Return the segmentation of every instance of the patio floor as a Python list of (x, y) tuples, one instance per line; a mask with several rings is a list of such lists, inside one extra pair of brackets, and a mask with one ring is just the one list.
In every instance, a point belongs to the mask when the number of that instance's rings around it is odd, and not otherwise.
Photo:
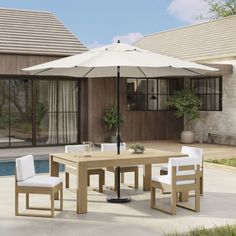
[[(88, 207), (89, 212), (78, 216), (75, 212), (75, 193), (73, 189), (75, 185), (75, 180), (72, 176), (72, 185), (70, 190), (65, 190), (64, 199), (64, 211), (56, 213), (55, 218), (51, 219), (19, 217), (14, 217), (14, 177), (0, 177), (0, 235), (5, 236), (48, 235), (80, 235), (85, 236), (96, 235), (126, 235), (135, 234), (135, 236), (148, 235), (163, 235), (168, 232), (185, 231), (198, 226), (213, 227), (216, 225), (231, 224), (236, 223), (236, 206), (235, 202), (236, 196), (236, 171), (228, 169), (207, 166), (205, 169), (204, 187), (205, 191), (204, 195), (201, 199), (201, 210), (199, 214), (179, 208), (178, 207), (176, 216), (172, 216), (150, 209), (150, 192), (142, 192), (142, 168), (140, 168), (140, 186), (139, 190), (134, 190), (122, 185), (122, 193), (132, 197), (132, 201), (127, 204), (112, 204), (106, 202), (106, 196), (115, 193), (105, 188), (103, 195), (89, 188), (88, 197), (89, 202)], [(199, 146), (204, 147), (205, 156), (223, 157), (227, 154), (234, 155), (236, 148), (219, 145), (209, 145), (203, 144)], [(179, 150), (180, 144), (172, 142), (147, 142), (145, 146), (167, 150)], [(46, 196), (32, 196), (31, 201), (32, 205), (46, 206), (50, 199)], [(156, 195), (162, 198), (159, 203), (169, 207), (169, 195), (161, 195), (160, 193)], [(110, 173), (106, 173), (106, 186), (112, 186), (114, 176)], [(125, 177), (125, 183), (132, 184), (133, 180), (131, 173)], [(91, 186), (97, 186), (97, 179), (94, 175), (91, 180)], [(153, 175), (157, 175), (160, 167), (156, 166), (153, 169)], [(21, 196), (21, 205), (24, 206), (24, 196)], [(191, 201), (195, 200), (191, 197)]]
[[(13, 148), (1, 149), (0, 155), (0, 159), (20, 157), (21, 156), (26, 155), (30, 153), (36, 156), (48, 155), (50, 153), (55, 153), (64, 152), (64, 146), (49, 146), (47, 147), (33, 147), (17, 148)], [(229, 158), (236, 157), (236, 146), (214, 144), (202, 143), (204, 144), (195, 143), (187, 146), (192, 146), (199, 147), (204, 149), (204, 157), (205, 159), (212, 158)], [(164, 140), (166, 141), (139, 141), (142, 143), (148, 148), (154, 148), (162, 150), (176, 151), (180, 151), (183, 144), (182, 144), (178, 141), (168, 141)], [(133, 143), (138, 143), (136, 142), (130, 142)]]

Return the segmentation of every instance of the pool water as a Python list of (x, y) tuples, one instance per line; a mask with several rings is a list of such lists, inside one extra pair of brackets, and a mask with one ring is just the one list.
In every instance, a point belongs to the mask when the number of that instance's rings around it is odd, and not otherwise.
[[(1, 162), (0, 163), (0, 176), (5, 176), (14, 175), (15, 173), (15, 161), (3, 161)], [(49, 161), (47, 160), (36, 160), (34, 161), (35, 165), (35, 169), (36, 173), (49, 173)], [(59, 165), (59, 169), (60, 171), (64, 171), (65, 170), (64, 165)]]

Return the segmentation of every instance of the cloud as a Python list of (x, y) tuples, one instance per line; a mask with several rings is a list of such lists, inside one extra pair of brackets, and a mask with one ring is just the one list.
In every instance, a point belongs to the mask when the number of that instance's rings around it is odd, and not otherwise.
[(144, 37), (143, 36), (140, 32), (131, 32), (125, 35), (118, 35), (114, 36), (112, 40), (114, 42), (112, 43), (116, 43), (119, 39), (121, 43), (132, 44), (138, 40)]
[(178, 19), (184, 22), (193, 23), (199, 22), (201, 20), (197, 19), (196, 18), (196, 17), (202, 14), (202, 15), (206, 15), (208, 11), (208, 7), (204, 0), (172, 0), (171, 4), (169, 5), (168, 10), (169, 14), (173, 15), (174, 16)]
[(99, 41), (94, 41), (94, 42), (88, 45), (87, 47), (90, 49), (97, 48), (105, 45), (98, 42)]
[[(144, 37), (141, 33), (138, 32), (132, 33), (132, 32), (125, 35), (117, 35), (112, 38), (112, 42), (115, 43), (116, 43), (119, 39), (121, 43), (132, 44), (138, 40)], [(90, 49), (101, 47), (105, 45), (106, 44), (101, 43), (97, 41), (94, 41), (94, 42), (88, 45), (87, 47)]]

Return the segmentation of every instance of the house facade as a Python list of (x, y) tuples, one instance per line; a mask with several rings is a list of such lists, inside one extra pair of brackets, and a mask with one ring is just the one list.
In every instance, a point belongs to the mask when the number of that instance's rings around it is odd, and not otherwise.
[(184, 86), (192, 90), (201, 100), (201, 119), (192, 123), (192, 130), (195, 131), (196, 139), (200, 141), (227, 144), (236, 144), (236, 16), (226, 18), (180, 28), (148, 35), (142, 39), (135, 43), (136, 46), (156, 52), (178, 58), (186, 60), (209, 65), (221, 69), (218, 75), (211, 75), (200, 78), (184, 78)]
[[(58, 76), (50, 77), (30, 75), (22, 71), (23, 68), (83, 52), (88, 50), (52, 13), (24, 10), (0, 9), (0, 148), (74, 144), (86, 141), (91, 141), (95, 143), (108, 141), (115, 131), (107, 131), (104, 127), (102, 119), (106, 108), (115, 104), (116, 100), (116, 84), (114, 78), (78, 78)], [(234, 24), (236, 17), (227, 19), (150, 35), (137, 42), (137, 46), (175, 57), (212, 65), (221, 70), (214, 74), (210, 74), (203, 78), (166, 77), (136, 79), (132, 78), (121, 78), (121, 112), (124, 122), (121, 128), (122, 139), (126, 141), (161, 140), (179, 139), (181, 132), (184, 128), (184, 119), (175, 117), (175, 112), (167, 106), (166, 101), (173, 92), (190, 86), (202, 100), (202, 122), (194, 123), (193, 128), (196, 132), (196, 139), (207, 140), (210, 133), (216, 133), (218, 141), (223, 142), (230, 137), (222, 135), (230, 130), (233, 135), (236, 130), (234, 122), (234, 91), (235, 85), (232, 69), (236, 53)], [(225, 22), (223, 26), (209, 26), (202, 34), (200, 29), (210, 24), (219, 24)]]
[[(102, 120), (103, 115), (106, 108), (115, 104), (116, 85), (114, 78), (101, 78), (97, 79), (65, 77), (60, 76), (52, 77), (45, 77), (27, 74), (20, 69), (26, 67), (83, 52), (88, 49), (52, 14), (47, 12), (7, 9), (0, 9), (0, 109), (0, 147), (4, 148), (13, 147), (56, 145), (79, 143), (83, 141), (101, 142), (109, 141), (110, 137), (115, 131), (111, 132), (105, 130)], [(175, 117), (174, 112), (169, 110), (164, 103), (171, 92), (183, 87), (183, 80), (174, 78), (156, 78), (148, 80), (144, 79), (139, 80), (128, 78), (121, 78), (121, 110), (124, 122), (121, 131), (123, 140), (129, 141), (138, 140), (178, 139), (180, 133), (183, 128), (183, 120)]]
[(59, 77), (49, 78), (26, 74), (20, 69), (33, 65), (57, 59), (86, 51), (87, 49), (52, 13), (44, 12), (0, 8), (0, 147), (4, 148), (11, 147), (36, 146), (45, 145), (54, 145), (68, 143), (77, 143), (79, 139), (79, 99), (79, 81), (74, 78), (67, 78)]

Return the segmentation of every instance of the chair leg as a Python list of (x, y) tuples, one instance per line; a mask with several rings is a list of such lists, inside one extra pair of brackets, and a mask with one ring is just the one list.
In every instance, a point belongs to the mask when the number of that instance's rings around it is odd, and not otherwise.
[(203, 195), (203, 177), (200, 177), (200, 195)]
[(151, 187), (151, 208), (155, 208), (156, 206), (156, 189), (153, 187)]
[(99, 174), (99, 192), (102, 193), (103, 191), (103, 187), (105, 180), (105, 174), (106, 173), (102, 172), (100, 173)]
[(103, 177), (102, 184), (105, 185), (105, 171), (103, 169), (103, 175), (102, 173)]
[(176, 192), (172, 191), (171, 196), (171, 213), (172, 215), (176, 215), (176, 203), (177, 205), (176, 200), (177, 200), (176, 197)]
[(139, 183), (138, 179), (139, 175), (138, 177), (138, 169), (136, 169), (134, 173), (135, 182), (134, 180), (135, 184), (134, 182), (135, 189), (138, 189), (139, 186), (138, 181)]
[(54, 199), (55, 195), (53, 191), (51, 193), (51, 217), (54, 217)]
[(179, 201), (179, 195), (177, 191), (176, 193), (176, 203), (180, 202)]
[(65, 187), (68, 188), (69, 188), (69, 173), (67, 172), (65, 172)]
[(121, 183), (124, 183), (124, 173), (125, 172), (121, 173)]
[(26, 209), (29, 209), (29, 193), (26, 193)]
[(198, 212), (200, 211), (200, 190), (198, 187), (195, 191), (195, 211)]
[(91, 175), (87, 174), (87, 186), (90, 186), (90, 176)]
[(19, 195), (16, 191), (15, 196), (15, 216), (18, 216), (19, 214)]
[(63, 186), (60, 190), (60, 211), (63, 211)]
[(179, 193), (180, 197), (180, 199), (179, 197), (180, 202), (188, 202), (189, 200), (189, 192), (188, 191), (186, 192), (181, 192)]

